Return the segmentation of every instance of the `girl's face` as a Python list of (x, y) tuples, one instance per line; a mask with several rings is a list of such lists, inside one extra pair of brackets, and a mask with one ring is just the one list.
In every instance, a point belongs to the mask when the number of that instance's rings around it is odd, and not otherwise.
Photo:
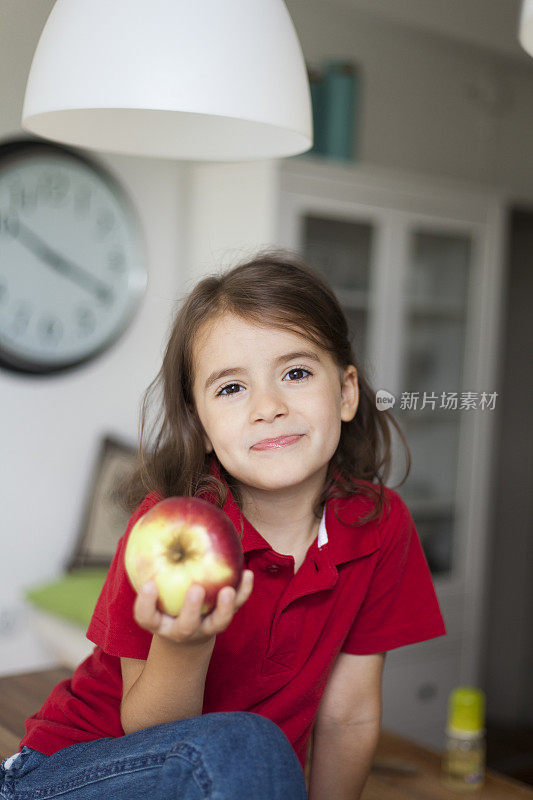
[[(329, 353), (300, 335), (268, 326), (259, 326), (227, 313), (216, 321), (205, 324), (196, 337), (193, 350), (194, 372), (193, 394), (197, 412), (204, 430), (206, 450), (215, 452), (222, 465), (241, 485), (262, 490), (277, 490), (305, 484), (321, 486), (327, 471), (327, 466), (338, 445), (342, 422), (354, 418), (358, 402), (357, 372), (353, 364), (341, 371)], [(262, 440), (293, 434), (300, 435), (293, 445), (264, 450), (253, 449)]]

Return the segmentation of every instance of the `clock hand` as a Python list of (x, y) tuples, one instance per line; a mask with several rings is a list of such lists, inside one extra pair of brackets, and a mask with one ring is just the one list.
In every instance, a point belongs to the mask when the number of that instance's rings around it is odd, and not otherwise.
[(111, 301), (113, 296), (111, 287), (93, 276), (81, 267), (66, 259), (54, 250), (32, 230), (17, 218), (16, 222), (9, 218), (7, 227), (10, 234), (33, 252), (44, 262), (79, 285), (95, 294), (97, 298), (103, 301)]

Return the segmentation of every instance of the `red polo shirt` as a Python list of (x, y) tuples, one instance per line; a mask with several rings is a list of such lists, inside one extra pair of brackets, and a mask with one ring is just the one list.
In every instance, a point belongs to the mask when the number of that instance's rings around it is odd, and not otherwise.
[[(286, 733), (304, 769), (309, 736), (330, 670), (339, 651), (355, 654), (372, 654), (439, 636), (446, 632), (426, 560), (411, 515), (399, 494), (387, 487), (391, 513), (360, 527), (343, 524), (367, 514), (372, 501), (362, 496), (327, 501), (319, 533), (295, 575), (293, 557), (276, 552), (241, 513), (230, 492), (223, 508), (238, 529), (244, 519), (243, 546), (246, 567), (254, 571), (254, 588), (248, 601), (238, 610), (228, 628), (217, 636), (206, 678), (203, 713), (226, 711), (251, 711), (270, 718)], [(119, 719), (122, 688), (120, 657), (147, 659), (152, 635), (135, 624), (132, 611), (135, 594), (124, 570), (124, 551), (132, 524), (162, 497), (148, 495), (133, 515), (119, 543), (86, 635), (96, 645), (92, 654), (79, 665), (72, 678), (58, 683), (38, 713), (26, 720), (26, 734), (20, 742), (48, 755), (77, 742), (124, 735)], [(214, 472), (220, 477), (218, 466), (214, 463)]]

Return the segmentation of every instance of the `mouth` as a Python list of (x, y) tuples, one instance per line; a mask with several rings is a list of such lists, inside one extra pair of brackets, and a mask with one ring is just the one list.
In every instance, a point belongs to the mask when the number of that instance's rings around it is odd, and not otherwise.
[(261, 450), (276, 449), (289, 446), (294, 444), (301, 439), (303, 435), (297, 434), (293, 435), (284, 436), (271, 439), (262, 440), (251, 447), (252, 450)]

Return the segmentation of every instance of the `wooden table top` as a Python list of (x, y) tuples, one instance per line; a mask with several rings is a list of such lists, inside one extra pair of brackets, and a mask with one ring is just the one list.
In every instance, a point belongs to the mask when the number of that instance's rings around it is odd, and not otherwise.
[[(533, 788), (523, 783), (490, 769), (486, 770), (485, 784), (479, 790), (462, 792), (448, 789), (440, 781), (442, 755), (439, 753), (382, 729), (372, 768), (360, 800), (429, 800), (456, 800), (467, 797), (483, 800), (503, 800), (513, 798), (533, 799)], [(382, 772), (381, 767), (392, 761), (407, 762), (417, 769), (417, 775), (395, 775)]]
[[(533, 799), (533, 789), (525, 784), (489, 769), (486, 773), (485, 785), (476, 792), (462, 792), (450, 790), (440, 782), (441, 754), (382, 729), (372, 768), (360, 800), (456, 800), (467, 797), (478, 798), (482, 800), (505, 800), (509, 798)], [(60, 681), (71, 676), (73, 671), (60, 667), (42, 671), (24, 673), (0, 677), (0, 761), (18, 751), (20, 740), (24, 734), (24, 720), (39, 709), (53, 687)], [(416, 774), (401, 774), (391, 769), (396, 764), (405, 764), (414, 768)]]

